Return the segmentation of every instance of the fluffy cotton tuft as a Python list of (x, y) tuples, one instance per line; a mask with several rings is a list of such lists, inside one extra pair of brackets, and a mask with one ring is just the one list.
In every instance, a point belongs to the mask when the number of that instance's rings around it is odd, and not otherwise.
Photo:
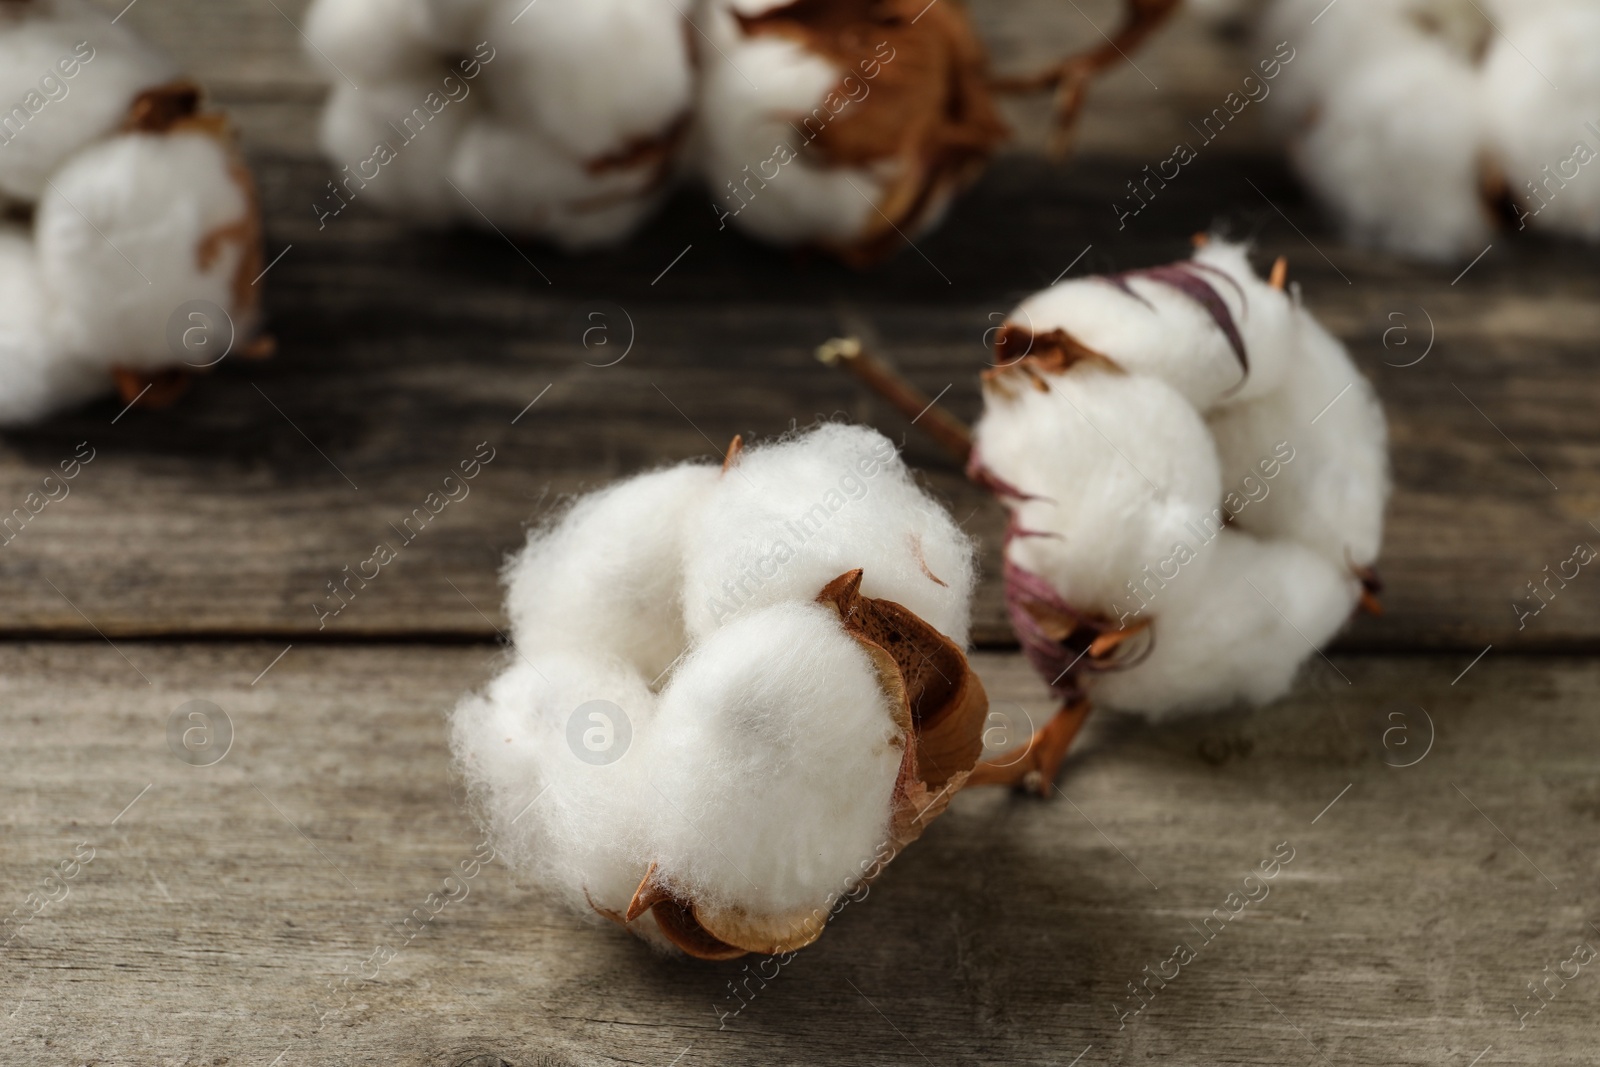
[(172, 81), (179, 74), (169, 60), (150, 49), (125, 26), (112, 24), (101, 10), (81, 0), (35, 0), (27, 3), (0, 3), (0, 109), (0, 194), (21, 202), (35, 202), (47, 188), (47, 179), (77, 151), (117, 129), (124, 120), (129, 102), (141, 91)]
[(1009, 605), (1026, 650), (1060, 695), (1153, 716), (1272, 699), (1286, 692), (1300, 664), (1339, 629), (1361, 598), (1379, 547), (1388, 484), (1385, 421), (1373, 391), (1336, 340), (1282, 286), (1281, 263), (1270, 284), (1253, 275), (1242, 247), (1212, 240), (1188, 262), (1119, 276), (1073, 280), (1029, 298), (1011, 315), (999, 345), (1002, 367), (986, 376), (985, 413), (975, 430), (974, 469), (1006, 498), (1013, 515), (1006, 551)]
[(1321, 0), (1279, 0), (1268, 16), (1264, 41), (1289, 41), (1296, 50), (1268, 104), (1291, 141), (1291, 155), (1304, 178), (1355, 240), (1436, 261), (1476, 255), (1488, 241), (1503, 200), (1509, 198), (1519, 229), (1533, 227), (1593, 239), (1600, 238), (1600, 181), (1590, 163), (1600, 157), (1600, 67), (1593, 46), (1600, 37), (1600, 10), (1589, 0), (1375, 0), (1328, 5)]
[[(915, 761), (919, 685), (882, 648), (854, 624), (853, 591), (819, 603), (819, 593), (860, 569), (860, 592), (922, 616), (895, 629), (910, 638), (930, 624), (944, 643), (964, 640), (974, 565), (972, 545), (937, 504), (918, 489), (889, 441), (870, 430), (826, 425), (735, 454), (725, 470), (691, 463), (636, 476), (585, 497), (534, 533), (506, 571), (514, 653), (504, 674), (458, 707), (452, 722), (452, 747), (502, 854), (531, 881), (585, 914), (600, 914), (651, 940), (706, 955), (805, 943), (818, 934), (831, 904), (909, 837), (893, 825)], [(616, 759), (585, 755), (620, 745)], [(686, 938), (684, 915), (703, 922)]]
[(207, 369), (230, 352), (262, 354), (252, 339), (258, 325), (259, 290), (252, 284), (261, 268), (260, 217), (250, 178), (234, 147), (224, 118), (201, 110), (199, 90), (189, 82), (172, 80), (172, 67), (97, 10), (71, 0), (0, 4), (0, 94), (16, 94), (18, 109), (0, 117), (0, 192), (32, 207), (31, 225), (6, 227), (0, 247), (0, 425), (22, 424), (116, 387), (126, 400), (154, 405), (174, 398), (190, 370)]
[(321, 129), (322, 149), (338, 170), (316, 212), (323, 226), (354, 200), (365, 198), (423, 221), (503, 226), (580, 250), (625, 238), (660, 200), (688, 125), (694, 69), (689, 25), (675, 0), (381, 0), (315, 0), (306, 20), (310, 53), (334, 87)]

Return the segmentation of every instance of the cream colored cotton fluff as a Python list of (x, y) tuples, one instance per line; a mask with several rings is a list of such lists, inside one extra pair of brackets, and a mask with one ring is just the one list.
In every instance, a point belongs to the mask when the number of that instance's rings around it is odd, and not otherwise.
[[(260, 219), (252, 185), (222, 116), (201, 110), (199, 88), (171, 77), (171, 66), (96, 10), (68, 0), (12, 0), (0, 4), (0, 93), (21, 93), (22, 109), (0, 119), (0, 190), (30, 209), (28, 224), (7, 227), (0, 251), (0, 426), (29, 422), (115, 388), (129, 401), (164, 403), (180, 391), (186, 372), (213, 366), (230, 352), (262, 354), (253, 336), (259, 325)], [(36, 91), (26, 90), (24, 72), (40, 71)]]
[(1046, 630), (1062, 619), (1081, 621), (1091, 635), (1149, 629), (1110, 661), (1091, 660), (1066, 637), (1019, 626), (1026, 652), (1060, 695), (1156, 717), (1243, 701), (1266, 702), (1286, 692), (1300, 664), (1340, 628), (1356, 605), (1377, 554), (1388, 487), (1384, 418), (1371, 388), (1339, 345), (1288, 292), (1254, 277), (1242, 247), (1212, 240), (1188, 262), (1125, 275), (1069, 281), (1028, 299), (1009, 317), (998, 370), (987, 376), (984, 415), (975, 428), (973, 466), (1004, 495), (1014, 517), (1006, 552), (1011, 611), (1046, 615)]
[(306, 23), (311, 52), (334, 88), (320, 133), (324, 152), (337, 168), (332, 190), (313, 208), (322, 224), (358, 197), (421, 220), (504, 227), (578, 249), (624, 238), (658, 202), (671, 172), (692, 103), (693, 64), (685, 16), (671, 0), (383, 0), (315, 0)]
[(173, 80), (178, 75), (173, 65), (134, 36), (125, 26), (112, 24), (103, 11), (79, 0), (14, 0), (0, 4), (0, 195), (22, 202), (35, 202), (46, 189), (48, 179), (73, 153), (121, 126), (129, 103), (138, 92)]
[(0, 427), (24, 423), (57, 406), (82, 401), (110, 386), (106, 376), (79, 362), (62, 358), (46, 327), (47, 305), (31, 236), (17, 227), (4, 227), (0, 229)]
[(1600, 3), (1559, 3), (1547, 2), (1509, 16), (1505, 38), (1493, 38), (1484, 66), (1489, 144), (1518, 207), (1518, 225), (1600, 240)]
[[(822, 924), (833, 901), (860, 882), (887, 846), (911, 737), (884, 684), (883, 665), (818, 594), (839, 575), (861, 568), (863, 593), (907, 606), (950, 638), (963, 639), (973, 571), (972, 545), (934, 501), (917, 489), (889, 440), (867, 429), (826, 425), (738, 453), (726, 469), (690, 463), (636, 476), (581, 498), (531, 537), (506, 571), (513, 646), (504, 675), (459, 705), (452, 722), (452, 747), (500, 852), (533, 883), (585, 915), (602, 915), (664, 945), (659, 908), (630, 919), (629, 906), (651, 886), (729, 923)], [(588, 755), (583, 743), (604, 750), (606, 737), (622, 746), (618, 758)]]
[(66, 358), (147, 371), (182, 364), (168, 336), (168, 320), (187, 301), (202, 300), (230, 311), (238, 337), (247, 337), (256, 327), (254, 299), (242, 296), (259, 267), (259, 241), (250, 189), (242, 180), (227, 146), (207, 131), (176, 131), (164, 133), (128, 133), (88, 147), (57, 173), (37, 209), (35, 233), (43, 284), (51, 294), (52, 334)]
[(1594, 239), (1600, 235), (1600, 181), (1587, 161), (1600, 157), (1600, 59), (1592, 44), (1600, 38), (1600, 8), (1588, 0), (1344, 0), (1279, 0), (1268, 15), (1263, 40), (1289, 42), (1297, 50), (1269, 104), (1290, 141), (1291, 154), (1300, 172), (1353, 239), (1404, 254), (1439, 260), (1476, 256), (1489, 243), (1503, 200), (1509, 197), (1517, 229), (1538, 228)]

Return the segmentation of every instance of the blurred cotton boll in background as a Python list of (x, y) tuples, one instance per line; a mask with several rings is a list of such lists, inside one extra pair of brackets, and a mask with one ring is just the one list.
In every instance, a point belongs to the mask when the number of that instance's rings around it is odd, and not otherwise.
[(577, 251), (619, 242), (639, 226), (679, 175), (694, 174), (708, 187), (719, 231), (732, 227), (773, 244), (821, 249), (859, 267), (880, 260), (938, 223), (957, 194), (976, 179), (1009, 133), (993, 102), (997, 93), (1056, 89), (1065, 102), (1058, 124), (1070, 127), (1089, 81), (1158, 26), (1178, 0), (1127, 0), (1127, 23), (1104, 45), (1031, 77), (1002, 81), (991, 77), (987, 53), (961, 4), (882, 0), (315, 0), (307, 19), (308, 54), (332, 86), (320, 140), (337, 173), (313, 209), (322, 226), (358, 198), (423, 222), (500, 226)]
[[(19, 103), (0, 119), (0, 196), (11, 202), (13, 221), (0, 226), (0, 424), (26, 423), (116, 387), (125, 401), (155, 406), (175, 399), (194, 370), (207, 369), (229, 354), (266, 355), (271, 343), (259, 337), (259, 289), (253, 284), (262, 269), (260, 215), (254, 187), (223, 115), (203, 109), (200, 88), (175, 76), (171, 64), (92, 8), (67, 0), (12, 0), (0, 5), (0, 102), (14, 96)], [(208, 346), (189, 346), (188, 320), (174, 319), (199, 307)]]
[(667, 185), (688, 124), (692, 97), (691, 29), (672, 0), (316, 0), (307, 18), (309, 53), (329, 78), (333, 90), (322, 124), (321, 145), (338, 172), (315, 209), (322, 224), (360, 197), (423, 221), (502, 225), (576, 250), (608, 244), (626, 237), (659, 201)]
[(1585, 0), (1342, 0), (1279, 0), (1266, 17), (1264, 41), (1289, 40), (1301, 53), (1270, 103), (1298, 170), (1354, 240), (1434, 261), (1469, 257), (1483, 250), (1495, 228), (1536, 229), (1592, 240), (1600, 239), (1600, 168), (1589, 164), (1600, 156), (1600, 7)]

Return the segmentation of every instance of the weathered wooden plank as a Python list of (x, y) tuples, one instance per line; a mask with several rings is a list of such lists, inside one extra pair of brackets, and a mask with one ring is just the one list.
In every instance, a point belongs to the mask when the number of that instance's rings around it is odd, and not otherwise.
[[(1512, 1007), (1535, 1008), (1525, 986), (1600, 937), (1591, 927), (1600, 800), (1588, 755), (1600, 741), (1600, 665), (1492, 653), (1453, 686), (1465, 657), (1343, 657), (1314, 669), (1294, 697), (1271, 709), (1160, 728), (1114, 722), (1068, 767), (1063, 796), (1043, 803), (995, 793), (965, 795), (818, 944), (738, 1000), (729, 992), (742, 967), (661, 960), (621, 933), (547, 908), (494, 864), (405, 947), (397, 928), (477, 843), (449, 772), (442, 711), (494, 668), (487, 648), (294, 648), (258, 680), (282, 645), (118, 643), (49, 643), (0, 646), (0, 916), (83, 842), (95, 856), (0, 955), (0, 1035), (7, 1062), (300, 1064), (304, 1063), (509, 1064), (982, 1063), (1218, 1063), (1463, 1064), (1493, 1045), (1488, 1063), (1584, 1063), (1600, 986), (1587, 968), (1521, 1029)], [(212, 767), (185, 766), (168, 750), (168, 716), (189, 699), (210, 699), (227, 711), (235, 732), (231, 751)], [(997, 706), (1044, 714), (1041, 688), (1015, 656), (984, 655), (977, 661)], [(1204, 938), (1195, 930), (1282, 841), (1294, 854), (1260, 901)], [(1197, 952), (1140, 1015), (1128, 987), (1171, 957), (1178, 941)], [(402, 949), (388, 964), (362, 966), (377, 948)], [(327, 988), (349, 971), (349, 999)]]
[[(496, 561), (519, 542), (523, 524), (560, 495), (668, 460), (708, 454), (737, 432), (766, 436), (825, 415), (869, 419), (899, 439), (986, 546), (992, 576), (1001, 515), (897, 417), (815, 364), (810, 349), (826, 336), (865, 322), (909, 373), (966, 418), (975, 415), (983, 333), (1013, 301), (1095, 245), (1078, 270), (1150, 262), (1182, 253), (1182, 236), (1220, 216), (1259, 222), (1262, 255), (1291, 254), (1309, 301), (1350, 344), (1389, 405), (1398, 482), (1385, 558), (1390, 615), (1355, 628), (1357, 645), (1479, 647), (1492, 641), (1547, 647), (1592, 643), (1600, 626), (1600, 585), (1577, 581), (1520, 633), (1510, 603), (1545, 566), (1566, 558), (1600, 508), (1591, 348), (1600, 313), (1591, 255), (1569, 247), (1508, 241), (1452, 288), (1450, 271), (1408, 267), (1341, 247), (1316, 227), (1307, 232), (1353, 282), (1349, 286), (1244, 183), (1247, 177), (1310, 228), (1314, 219), (1281, 169), (1265, 160), (1206, 165), (1121, 234), (1106, 209), (1126, 168), (1087, 159), (1065, 174), (1023, 159), (995, 171), (921, 248), (953, 284), (913, 253), (863, 276), (824, 262), (801, 263), (722, 232), (685, 197), (625, 249), (580, 259), (529, 248), (556, 283), (549, 286), (494, 234), (410, 234), (370, 214), (337, 218), (320, 233), (309, 209), (320, 166), (271, 156), (258, 162), (272, 211), (272, 254), (292, 246), (268, 278), (280, 355), (268, 364), (225, 364), (171, 411), (127, 413), (110, 401), (6, 437), (0, 448), (0, 499), (13, 507), (83, 440), (96, 452), (67, 499), (51, 504), (0, 550), (6, 632), (91, 633), (83, 616), (106, 633), (315, 633), (314, 603), (483, 441), (497, 452), (468, 499), (445, 513), (329, 630), (337, 634), (493, 634), (483, 615), (497, 620)], [(610, 306), (614, 347), (635, 335), (626, 359), (606, 368), (620, 348), (582, 348), (583, 310)], [(1007, 638), (993, 583), (981, 592), (976, 633), (984, 642)], [(1437, 340), (1425, 361), (1404, 368), (1426, 346), (1431, 321)], [(688, 245), (691, 251), (656, 286), (650, 283)]]

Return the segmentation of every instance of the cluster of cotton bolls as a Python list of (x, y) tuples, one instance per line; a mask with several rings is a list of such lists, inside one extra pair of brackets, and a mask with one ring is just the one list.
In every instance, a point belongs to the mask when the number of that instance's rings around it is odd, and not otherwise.
[(1332, 7), (1323, 0), (1279, 0), (1267, 17), (1268, 40), (1290, 39), (1300, 53), (1269, 102), (1290, 139), (1293, 159), (1315, 194), (1328, 203), (1352, 238), (1408, 255), (1439, 260), (1472, 255), (1482, 250), (1500, 222), (1600, 241), (1600, 168), (1589, 165), (1600, 156), (1600, 8), (1593, 0), (1348, 0)]
[(173, 345), (168, 324), (183, 305), (198, 301), (231, 320), (231, 327), (207, 320), (204, 330), (243, 342), (255, 329), (258, 300), (251, 284), (260, 267), (260, 223), (253, 188), (222, 117), (201, 111), (198, 90), (131, 33), (80, 0), (6, 0), (0, 4), (0, 105), (9, 108), (0, 118), (0, 425), (29, 421), (117, 386), (126, 399), (167, 400), (182, 384), (181, 365), (206, 366), (222, 355)]
[(962, 654), (974, 568), (971, 545), (942, 508), (917, 487), (887, 439), (867, 429), (825, 425), (748, 451), (732, 450), (724, 468), (691, 463), (642, 474), (578, 499), (561, 517), (533, 533), (506, 573), (513, 652), (503, 673), (454, 712), (453, 747), (500, 852), (531, 880), (585, 914), (605, 916), (649, 940), (707, 958), (791, 951), (816, 938), (837, 902), (871, 876), (940, 812), (977, 761), (987, 703)]
[[(857, 264), (877, 259), (937, 222), (957, 191), (974, 179), (1008, 132), (996, 109), (986, 55), (960, 4), (908, 0), (366, 0), (315, 0), (305, 31), (334, 90), (322, 126), (322, 147), (339, 171), (317, 213), (322, 223), (359, 197), (419, 219), (502, 226), (577, 249), (617, 242), (637, 227), (679, 174), (696, 173), (711, 190), (719, 229), (733, 225), (770, 242), (821, 247)], [(1162, 19), (1176, 0), (1130, 0), (1130, 26), (1119, 36), (1128, 47)], [(1049, 87), (1062, 80), (1060, 70), (1023, 88)], [(1097, 58), (1072, 68), (1083, 76), (1104, 66)]]
[[(1064, 281), (1027, 299), (1010, 315), (997, 343), (999, 366), (985, 374), (985, 412), (975, 428), (970, 470), (1000, 495), (1012, 512), (1004, 573), (1010, 617), (1029, 659), (1068, 706), (1086, 703), (1158, 717), (1245, 701), (1263, 703), (1285, 694), (1301, 662), (1333, 636), (1372, 590), (1388, 486), (1385, 420), (1373, 390), (1343, 348), (1284, 287), (1282, 260), (1268, 282), (1254, 275), (1242, 246), (1210, 239), (1188, 261), (1132, 273)], [(1064, 747), (1018, 769), (1042, 771), (1046, 787)]]

